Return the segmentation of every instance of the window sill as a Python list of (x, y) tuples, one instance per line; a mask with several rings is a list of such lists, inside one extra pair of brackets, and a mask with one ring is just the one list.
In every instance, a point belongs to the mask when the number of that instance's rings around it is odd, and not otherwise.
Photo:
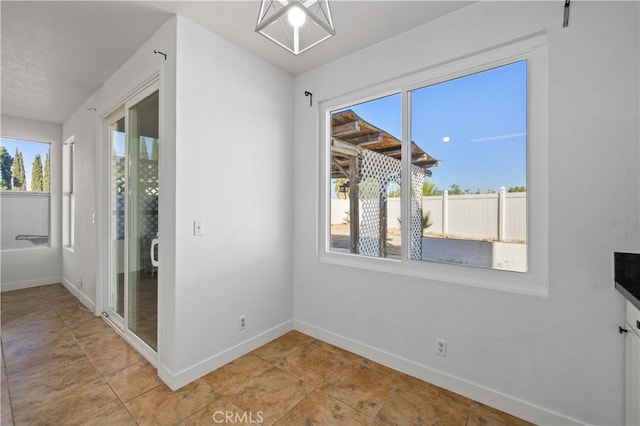
[(326, 252), (321, 252), (317, 258), (320, 262), (405, 276), (446, 283), (476, 287), (527, 295), (542, 297), (548, 297), (548, 280), (546, 276), (537, 276), (532, 273), (526, 273), (514, 272), (462, 265), (457, 265), (424, 261), (404, 260), (396, 260), (361, 256), (357, 255)]
[(49, 245), (45, 245), (47, 246), (38, 246), (30, 247), (14, 248), (2, 249), (1, 252), (3, 253), (22, 252), (26, 251), (43, 250), (48, 250), (53, 248)]

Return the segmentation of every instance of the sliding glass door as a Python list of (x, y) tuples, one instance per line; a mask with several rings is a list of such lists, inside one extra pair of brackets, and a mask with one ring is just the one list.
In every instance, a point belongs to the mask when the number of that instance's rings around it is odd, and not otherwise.
[(125, 225), (126, 221), (125, 206), (125, 201), (127, 189), (126, 168), (125, 118), (120, 112), (109, 126), (110, 142), (110, 169), (111, 173), (110, 186), (110, 278), (109, 309), (123, 319), (124, 313), (125, 263), (125, 243)]
[(158, 195), (159, 93), (157, 88), (147, 90), (132, 99), (109, 118), (110, 155), (110, 216), (109, 229), (110, 241), (109, 264), (110, 273), (109, 282), (108, 317), (124, 332), (153, 350), (157, 351), (157, 330), (158, 226)]
[(157, 346), (157, 267), (158, 201), (159, 190), (158, 179), (158, 113), (159, 101), (158, 91), (155, 92), (129, 108), (129, 140), (129, 210), (128, 291), (128, 328), (147, 344), (155, 350)]

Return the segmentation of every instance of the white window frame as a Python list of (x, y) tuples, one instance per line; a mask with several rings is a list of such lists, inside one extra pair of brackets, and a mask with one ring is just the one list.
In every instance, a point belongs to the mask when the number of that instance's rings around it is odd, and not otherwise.
[[(546, 297), (548, 293), (548, 67), (547, 63), (548, 53), (546, 33), (535, 36), (494, 49), (456, 60), (395, 79), (373, 87), (364, 88), (343, 96), (320, 102), (319, 205), (317, 257), (318, 261), (444, 282), (475, 286)], [(330, 251), (330, 186), (329, 177), (330, 155), (331, 111), (343, 108), (396, 93), (402, 93), (403, 171), (409, 166), (409, 154), (410, 144), (406, 143), (410, 134), (410, 94), (413, 90), (526, 59), (528, 64), (527, 93), (527, 234), (527, 273), (517, 272), (409, 259), (409, 229), (404, 225), (402, 231), (402, 255), (400, 260), (364, 256)], [(402, 184), (402, 223), (409, 224), (410, 185)]]
[(63, 142), (63, 185), (62, 189), (63, 203), (63, 245), (65, 249), (73, 252), (75, 243), (75, 136), (72, 136)]

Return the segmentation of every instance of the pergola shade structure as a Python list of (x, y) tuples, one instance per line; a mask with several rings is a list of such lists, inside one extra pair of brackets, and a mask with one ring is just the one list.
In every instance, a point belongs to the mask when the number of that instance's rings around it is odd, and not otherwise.
[[(383, 257), (387, 257), (387, 200), (388, 188), (391, 183), (401, 184), (401, 164), (402, 142), (391, 134), (364, 120), (351, 109), (332, 114), (331, 138), (331, 179), (346, 179), (341, 191), (348, 194), (350, 231), (349, 252), (356, 254)], [(438, 161), (412, 142), (411, 147), (411, 236), (410, 257), (421, 259), (422, 229), (422, 186), (425, 176), (432, 176), (430, 168), (438, 165)]]

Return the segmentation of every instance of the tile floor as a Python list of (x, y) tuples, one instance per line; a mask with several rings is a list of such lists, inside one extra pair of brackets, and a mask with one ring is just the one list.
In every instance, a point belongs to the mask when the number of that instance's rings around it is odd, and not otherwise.
[(239, 424), (312, 425), (523, 425), (528, 423), (466, 398), (396, 371), (298, 332), (292, 331), (173, 393), (159, 380), (154, 369), (100, 318), (82, 309), (77, 299), (60, 284), (1, 293), (2, 344), (1, 425), (137, 425), (173, 424), (190, 425)]

